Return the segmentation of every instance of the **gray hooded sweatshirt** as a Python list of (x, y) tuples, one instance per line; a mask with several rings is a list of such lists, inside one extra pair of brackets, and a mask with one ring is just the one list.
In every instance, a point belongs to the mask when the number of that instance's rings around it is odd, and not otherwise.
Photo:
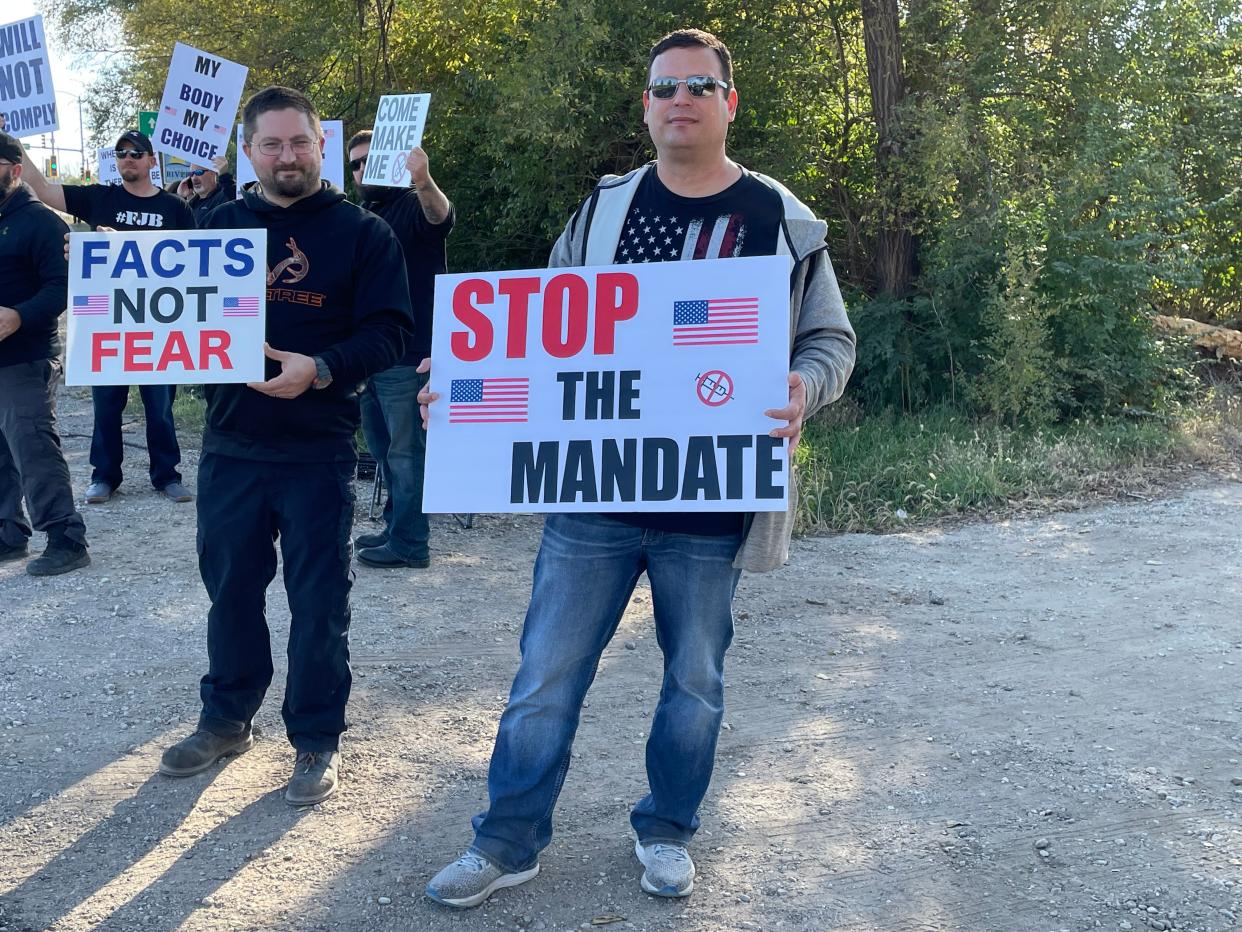
[[(749, 173), (781, 195), (783, 216), (776, 254), (790, 256), (793, 266), (790, 281), (790, 370), (799, 373), (807, 390), (806, 418), (841, 396), (855, 363), (855, 338), (828, 254), (825, 239), (826, 225), (781, 184), (763, 175)], [(549, 267), (570, 267), (614, 264), (615, 251), (632, 200), (646, 171), (654, 170), (654, 161), (623, 176), (603, 176), (593, 193), (579, 207), (554, 246), (548, 262)], [(798, 495), (795, 475), (786, 512), (761, 512), (746, 515), (744, 538), (733, 566), (753, 573), (773, 570), (788, 560)]]

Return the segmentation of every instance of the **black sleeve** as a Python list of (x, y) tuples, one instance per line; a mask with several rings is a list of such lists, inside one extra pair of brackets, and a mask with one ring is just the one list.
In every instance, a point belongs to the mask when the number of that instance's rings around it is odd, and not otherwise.
[(355, 289), (353, 306), (354, 332), (349, 338), (318, 354), (325, 361), (334, 380), (350, 384), (360, 382), (372, 374), (391, 368), (403, 355), (407, 338), (412, 334), (413, 322), (404, 256), (397, 238), (388, 225), (375, 216), (365, 216), (363, 235), (357, 236), (354, 259), (354, 279)]
[(416, 231), (418, 236), (425, 241), (438, 244), (446, 240), (454, 227), (456, 218), (455, 207), (450, 200), (448, 214), (444, 220), (437, 224), (433, 224), (426, 216), (422, 208), (421, 202), (416, 204)]
[(49, 326), (66, 309), (67, 299), (68, 266), (64, 256), (64, 235), (69, 229), (52, 210), (39, 207), (36, 222), (31, 232), (29, 250), (31, 266), (40, 284), (39, 290), (27, 300), (16, 303), (14, 308), (22, 319), (23, 326)]
[(96, 185), (83, 186), (73, 185), (63, 185), (63, 193), (67, 212), (92, 226), (100, 225), (95, 218), (96, 210), (100, 202), (99, 193), (100, 186)]

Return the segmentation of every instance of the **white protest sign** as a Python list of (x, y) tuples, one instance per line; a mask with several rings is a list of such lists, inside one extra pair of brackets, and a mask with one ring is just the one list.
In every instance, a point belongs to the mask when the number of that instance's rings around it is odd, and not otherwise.
[(593, 511), (606, 512), (700, 512), (785, 510), (790, 476), (783, 440), (767, 436), (778, 424), (762, 412), (788, 404), (789, 260), (783, 256), (436, 276), (432, 386), (442, 396), (430, 409), (423, 508), (428, 512)]
[(6, 133), (15, 137), (26, 137), (59, 129), (58, 114), (50, 64), (47, 54), (42, 15), (35, 16), (0, 26), (0, 111), (7, 119)]
[(204, 231), (70, 233), (68, 343), (66, 358), (66, 385), (212, 384), (263, 381), (266, 279), (266, 230), (214, 230)]
[[(321, 178), (330, 182), (338, 188), (344, 190), (344, 121), (334, 120), (320, 121), (325, 140)], [(235, 174), (238, 199), (243, 196), (245, 186), (257, 180), (253, 166), (243, 149), (244, 141), (244, 124), (236, 124), (236, 137), (237, 169)]]
[(405, 163), (410, 150), (421, 144), (431, 94), (409, 94), (405, 95), (385, 95), (380, 98), (366, 165), (362, 180), (364, 184), (404, 188), (410, 186), (410, 176)]
[(229, 127), (233, 124), (249, 70), (244, 66), (179, 42), (175, 44), (152, 142), (157, 151), (179, 156), (197, 164), (210, 165), (212, 159), (227, 151)]
[[(97, 181), (102, 184), (113, 185), (120, 185), (122, 181), (117, 164), (115, 149), (111, 147), (97, 148)], [(162, 187), (164, 183), (158, 156), (155, 164), (150, 170), (150, 180), (156, 187)]]

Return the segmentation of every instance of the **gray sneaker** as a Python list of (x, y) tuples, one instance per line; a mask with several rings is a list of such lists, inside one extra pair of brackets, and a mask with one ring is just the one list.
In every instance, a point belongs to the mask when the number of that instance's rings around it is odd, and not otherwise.
[(187, 777), (208, 769), (224, 757), (243, 753), (253, 747), (254, 741), (252, 731), (248, 728), (239, 736), (221, 736), (201, 729), (165, 750), (162, 756), (159, 769), (162, 774), (173, 777)]
[(645, 869), (640, 882), (641, 888), (649, 894), (667, 897), (684, 897), (689, 895), (694, 888), (695, 867), (685, 847), (680, 845), (657, 842), (646, 845), (636, 841), (635, 853)]
[(158, 491), (165, 497), (177, 503), (185, 503), (193, 500), (193, 495), (180, 481), (174, 481), (169, 483)]
[(435, 902), (455, 908), (468, 908), (480, 905), (498, 889), (520, 885), (535, 877), (540, 872), (538, 863), (528, 870), (512, 873), (507, 873), (483, 857), (472, 852), (467, 852), (458, 859), (445, 867), (430, 881), (425, 890), (426, 895)]
[(299, 752), (296, 758), (294, 770), (285, 793), (285, 799), (290, 805), (299, 806), (314, 805), (326, 799), (337, 789), (340, 755), (338, 751)]
[(110, 500), (115, 490), (106, 482), (100, 481), (94, 481), (88, 486), (85, 496), (85, 502), (92, 504), (100, 504), (105, 503)]

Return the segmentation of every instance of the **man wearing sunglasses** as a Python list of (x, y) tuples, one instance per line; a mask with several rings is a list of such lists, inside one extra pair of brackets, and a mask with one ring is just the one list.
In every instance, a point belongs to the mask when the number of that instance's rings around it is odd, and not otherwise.
[[(686, 847), (699, 826), (698, 809), (709, 785), (723, 712), (723, 660), (733, 634), (731, 603), (741, 570), (772, 571), (787, 559), (795, 501), (787, 513), (550, 514), (546, 520), (521, 642), (521, 661), (497, 735), (488, 777), (489, 807), (473, 819), (474, 839), (466, 854), (442, 870), (427, 886), (428, 897), (454, 907), (475, 907), (497, 889), (527, 881), (539, 871), (538, 855), (552, 837), (552, 813), (568, 767), (582, 702), (641, 573), (650, 579), (656, 632), (664, 657), (664, 679), (645, 749), (649, 792), (630, 812), (644, 892), (680, 898), (693, 890), (695, 869)], [(855, 359), (854, 337), (826, 251), (825, 224), (781, 185), (730, 160), (726, 150), (727, 130), (739, 107), (729, 52), (719, 38), (698, 30), (682, 30), (664, 37), (651, 51), (642, 108), (658, 160), (620, 177), (606, 176), (572, 218), (553, 249), (549, 266), (566, 267), (767, 255), (785, 255), (791, 259), (789, 403), (764, 413), (780, 424), (770, 432), (795, 449), (804, 418), (841, 395)], [(437, 393), (424, 390), (419, 402), (431, 404)]]
[[(95, 229), (102, 227), (119, 231), (180, 230), (196, 228), (191, 211), (180, 198), (154, 185), (149, 174), (156, 163), (150, 139), (138, 130), (128, 130), (116, 141), (115, 152), (121, 185), (64, 185), (48, 181), (26, 155), (23, 160), (25, 178), (41, 201), (51, 208), (78, 217)], [(89, 459), (93, 469), (85, 500), (90, 504), (107, 503), (123, 480), (122, 418), (129, 399), (129, 386), (93, 386), (94, 428)], [(181, 457), (172, 410), (175, 385), (142, 385), (139, 389), (145, 415), (150, 480), (155, 489), (174, 502), (190, 502), (193, 496), (184, 485), (178, 467)]]
[[(0, 132), (0, 444), (0, 563), (26, 558), (32, 530), (46, 531), (48, 543), (43, 554), (26, 565), (27, 573), (38, 576), (62, 574), (89, 564), (84, 521), (75, 508), (68, 466), (65, 461), (55, 423), (55, 391), (61, 372), (58, 318), (66, 309), (68, 273), (62, 250), (67, 227), (59, 217), (42, 205), (21, 181), (23, 148), (17, 139)], [(22, 503), (23, 498), (31, 516), (27, 522)]]
[(236, 188), (234, 176), (227, 169), (227, 157), (218, 155), (213, 161), (210, 168), (195, 165), (177, 187), (177, 195), (185, 200), (192, 212), (197, 226), (203, 226), (206, 215), (216, 207), (236, 199)]
[(429, 567), (429, 520), (421, 508), (426, 446), (425, 435), (418, 422), (417, 394), (428, 378), (416, 371), (419, 363), (430, 355), (435, 275), (446, 272), (446, 241), (455, 221), (453, 207), (430, 175), (428, 155), (420, 146), (411, 150), (405, 159), (412, 187), (400, 188), (362, 184), (373, 132), (364, 129), (348, 140), (349, 165), (364, 208), (380, 216), (392, 229), (402, 245), (414, 317), (414, 331), (401, 360), (392, 368), (371, 377), (361, 398), (362, 426), (369, 450), (375, 456), (390, 490), (383, 514), (384, 531), (356, 538), (359, 563), (382, 568)]

